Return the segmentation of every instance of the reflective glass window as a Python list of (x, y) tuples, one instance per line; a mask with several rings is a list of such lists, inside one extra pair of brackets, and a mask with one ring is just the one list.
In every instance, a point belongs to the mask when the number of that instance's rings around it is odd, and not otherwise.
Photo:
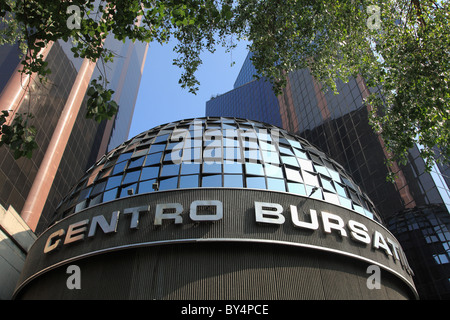
[(306, 170), (312, 172), (314, 172), (313, 165), (312, 167), (312, 162), (310, 160), (298, 159), (297, 159), (300, 165), (301, 169)]
[(242, 188), (243, 186), (243, 179), (242, 175), (229, 175), (225, 174), (224, 177), (224, 187), (235, 187)]
[(203, 165), (203, 173), (221, 173), (222, 171), (222, 165), (219, 163), (210, 162), (210, 163), (205, 162)]
[(291, 168), (285, 168), (286, 176), (288, 180), (293, 181), (299, 182), (303, 182), (303, 180), (302, 178), (299, 170), (289, 169)]
[(180, 167), (180, 165), (178, 164), (166, 164), (162, 167), (160, 176), (167, 176), (178, 175)]
[(119, 198), (125, 197), (136, 194), (137, 190), (137, 183), (130, 185), (126, 187), (121, 188), (120, 194)]
[(123, 172), (126, 166), (127, 162), (128, 161), (126, 161), (116, 164), (113, 170), (113, 174), (116, 174), (120, 172)]
[(259, 150), (253, 149), (249, 149), (251, 150), (246, 150), (244, 151), (244, 155), (246, 159), (256, 160), (260, 160), (262, 159)]
[(294, 153), (290, 150), (291, 149), (283, 146), (279, 146), (280, 153), (286, 155), (290, 155), (294, 156)]
[(139, 188), (138, 192), (141, 194), (143, 193), (147, 193), (155, 191), (153, 187), (153, 184), (156, 183), (156, 179), (154, 179), (145, 181), (139, 183)]
[(224, 148), (224, 159), (231, 161), (239, 162), (241, 159), (241, 153), (240, 148)]
[(340, 205), (339, 198), (337, 197), (339, 196), (334, 193), (332, 193), (324, 191), (323, 193), (326, 201), (337, 205)]
[(264, 175), (264, 172), (262, 164), (252, 163), (247, 163), (245, 164), (246, 172), (249, 175)]
[(160, 153), (150, 154), (148, 155), (146, 159), (145, 164), (146, 166), (155, 164), (159, 164), (161, 162), (162, 152), (158, 152)]
[(167, 190), (176, 189), (177, 187), (178, 181), (178, 177), (174, 177), (174, 178), (165, 179), (160, 181), (159, 184), (159, 190)]
[(139, 177), (141, 172), (139, 171), (137, 171), (127, 172), (122, 182), (122, 184), (126, 184), (135, 182), (139, 180)]
[(180, 182), (179, 187), (182, 188), (195, 188), (199, 186), (199, 179), (198, 175), (190, 175), (186, 176), (181, 176), (180, 178)]
[(263, 160), (265, 163), (274, 164), (280, 164), (280, 161), (279, 156), (277, 152), (268, 151), (262, 150), (264, 151), (261, 151), (263, 159)]
[(298, 194), (304, 196), (306, 196), (305, 186), (301, 183), (292, 183), (288, 182), (288, 191), (292, 193)]
[(212, 175), (210, 176), (204, 176), (202, 179), (202, 187), (222, 187), (222, 176), (220, 175)]
[(158, 166), (154, 166), (150, 167), (145, 167), (142, 169), (141, 180), (146, 180), (150, 179), (155, 178), (158, 176), (160, 167)]
[(281, 156), (281, 158), (284, 164), (290, 165), (293, 166), (298, 167), (299, 165), (296, 158), (295, 157), (287, 156)]
[(336, 193), (336, 191), (331, 180), (323, 177), (321, 177), (321, 182), (324, 189), (331, 192)]
[(295, 156), (297, 156), (299, 158), (307, 160), (309, 159), (306, 153), (306, 152), (299, 150), (294, 148), (294, 152)]
[(103, 197), (103, 202), (109, 201), (113, 200), (117, 198), (118, 188), (115, 188), (108, 191), (104, 192)]
[(117, 163), (121, 162), (125, 160), (127, 160), (131, 157), (132, 153), (130, 152), (126, 153), (124, 153), (120, 155), (117, 161)]
[(149, 154), (151, 154), (163, 151), (165, 149), (165, 145), (161, 144), (153, 144), (150, 148), (149, 150)]
[(270, 177), (283, 178), (284, 178), (282, 170), (283, 169), (279, 166), (268, 164), (264, 164), (266, 175)]
[(269, 178), (267, 178), (267, 189), (271, 190), (282, 191), (286, 191), (285, 183), (283, 179)]
[(246, 181), (247, 188), (264, 189), (266, 189), (266, 185), (265, 178), (263, 177), (248, 177), (247, 176)]
[(322, 189), (314, 186), (305, 185), (306, 189), (306, 193), (308, 197), (318, 199), (323, 200)]
[(106, 186), (106, 190), (117, 187), (121, 184), (122, 178), (124, 176), (120, 175), (118, 176), (113, 176), (108, 179)]
[(130, 161), (129, 166), (128, 164), (128, 168), (133, 168), (140, 167), (142, 166), (145, 159), (145, 157), (139, 157), (141, 158), (136, 158)]
[(305, 184), (313, 186), (317, 186), (318, 188), (319, 184), (317, 175), (310, 173), (306, 171), (302, 170), (302, 174), (304, 181)]
[(181, 166), (181, 174), (196, 174), (200, 173), (200, 164), (195, 163), (191, 163), (183, 162)]
[(106, 181), (103, 182), (95, 184), (92, 190), (91, 195), (92, 196), (97, 194), (101, 192), (105, 189)]
[(225, 161), (223, 165), (224, 167), (224, 173), (237, 173), (242, 174), (242, 163), (232, 162)]

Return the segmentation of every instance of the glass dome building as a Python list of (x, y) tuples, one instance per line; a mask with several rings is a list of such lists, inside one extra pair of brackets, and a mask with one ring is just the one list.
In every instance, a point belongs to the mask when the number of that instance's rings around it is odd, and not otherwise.
[[(62, 201), (55, 213), (53, 220), (30, 249), (15, 295), (15, 299), (148, 299), (155, 300), (264, 299), (416, 299), (417, 295), (412, 278), (412, 271), (397, 240), (383, 225), (373, 204), (340, 165), (306, 141), (275, 126), (244, 119), (208, 117), (182, 120), (165, 124), (139, 134), (108, 153), (92, 166)], [(67, 268), (75, 264), (82, 273), (83, 285), (81, 290), (66, 288)]]
[(340, 165), (303, 139), (290, 134), (284, 130), (274, 126), (258, 122), (232, 118), (216, 118), (208, 117), (183, 120), (162, 125), (140, 134), (124, 143), (107, 154), (92, 167), (63, 201), (57, 211), (56, 220), (94, 205), (138, 194), (176, 189), (193, 188), (250, 188), (284, 192), (310, 197), (341, 206), (376, 220), (380, 221), (373, 204), (353, 181)]

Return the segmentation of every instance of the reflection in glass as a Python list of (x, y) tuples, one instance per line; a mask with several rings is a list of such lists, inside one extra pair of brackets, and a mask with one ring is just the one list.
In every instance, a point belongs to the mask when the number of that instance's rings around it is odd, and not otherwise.
[(106, 186), (106, 190), (119, 186), (122, 180), (122, 175), (118, 175), (120, 176), (113, 176), (109, 178), (107, 183)]
[(202, 187), (222, 187), (222, 176), (220, 175), (212, 175), (210, 176), (204, 176), (202, 179)]
[(265, 177), (247, 177), (246, 181), (247, 187), (247, 188), (266, 189)]
[(150, 179), (155, 178), (158, 176), (160, 167), (158, 166), (154, 166), (150, 167), (145, 167), (142, 169), (141, 180), (146, 180)]
[(243, 186), (243, 180), (242, 175), (229, 175), (225, 174), (224, 177), (224, 187), (233, 187), (242, 188)]
[(176, 177), (172, 178), (166, 179), (160, 181), (159, 184), (159, 189), (157, 190), (167, 190), (176, 189), (177, 187), (178, 178)]
[(222, 165), (219, 163), (215, 163), (211, 161), (212, 162), (206, 163), (206, 161), (203, 165), (203, 173), (221, 173), (222, 171)]
[(288, 181), (288, 191), (292, 193), (298, 194), (304, 196), (306, 196), (305, 186), (301, 183), (289, 183)]
[(126, 184), (138, 181), (139, 180), (140, 172), (141, 171), (134, 171), (126, 173), (125, 177), (122, 183), (122, 184)]
[(179, 164), (164, 164), (161, 171), (161, 176), (167, 176), (178, 175), (180, 166)]
[(200, 164), (183, 162), (181, 166), (181, 174), (199, 174), (200, 172)]
[(186, 176), (181, 176), (180, 179), (180, 183), (179, 187), (182, 188), (195, 188), (199, 186), (199, 179), (198, 175), (190, 175)]
[(246, 172), (247, 174), (252, 175), (264, 175), (264, 172), (262, 164), (252, 163), (247, 163), (245, 164)]
[(267, 178), (267, 188), (270, 190), (282, 191), (286, 191), (286, 189), (284, 179)]
[(139, 191), (138, 189), (139, 194), (147, 193), (155, 191), (153, 187), (154, 187), (154, 183), (156, 183), (156, 179), (151, 179), (153, 180), (150, 180), (142, 182), (139, 183)]
[(110, 201), (116, 199), (117, 197), (118, 188), (115, 188), (105, 192), (103, 195), (103, 202)]

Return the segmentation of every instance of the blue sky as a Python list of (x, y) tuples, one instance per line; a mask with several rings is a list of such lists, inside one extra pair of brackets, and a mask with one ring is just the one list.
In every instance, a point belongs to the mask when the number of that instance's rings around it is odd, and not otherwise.
[[(129, 135), (129, 139), (142, 132), (162, 124), (182, 119), (205, 116), (205, 105), (211, 96), (231, 90), (247, 54), (246, 43), (242, 43), (230, 53), (225, 52), (225, 48), (218, 47), (215, 53), (204, 52), (202, 56), (203, 63), (196, 74), (197, 78), (200, 82), (200, 86), (196, 96), (186, 89), (182, 89), (178, 82), (182, 71), (171, 63), (176, 55), (173, 51), (173, 44), (161, 45), (151, 43), (148, 50), (145, 65)], [(232, 60), (236, 63), (231, 66)]]

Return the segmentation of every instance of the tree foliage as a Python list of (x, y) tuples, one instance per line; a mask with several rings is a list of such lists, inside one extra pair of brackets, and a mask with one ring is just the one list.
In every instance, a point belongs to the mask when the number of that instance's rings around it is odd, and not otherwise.
[[(297, 69), (309, 68), (313, 76), (323, 84), (324, 90), (337, 90), (336, 82), (360, 75), (364, 78), (372, 93), (364, 102), (372, 108), (370, 122), (384, 140), (393, 160), (407, 161), (407, 150), (416, 143), (420, 144), (421, 153), (430, 168), (434, 161), (448, 162), (450, 158), (449, 138), (450, 25), (449, 20), (450, 10), (448, 1), (410, 0), (357, 1), (353, 0), (322, 1), (306, 0), (154, 0), (140, 1), (136, 0), (98, 1), (99, 6), (95, 8), (93, 0), (74, 0), (70, 1), (52, 0), (41, 1), (31, 0), (24, 1), (0, 0), (0, 14), (10, 31), (1, 33), (0, 41), (19, 42), (26, 51), (22, 73), (36, 72), (43, 80), (49, 71), (45, 62), (36, 54), (40, 48), (55, 40), (72, 41), (74, 56), (107, 62), (114, 60), (114, 53), (103, 46), (104, 39), (111, 33), (119, 40), (127, 39), (165, 44), (171, 37), (179, 41), (175, 49), (179, 57), (173, 62), (183, 70), (179, 84), (194, 94), (200, 85), (195, 74), (202, 61), (201, 53), (205, 51), (213, 52), (219, 44), (230, 48), (241, 39), (249, 40), (249, 50), (254, 52), (252, 60), (260, 75), (273, 83), (275, 92), (279, 94), (286, 83), (286, 73)], [(88, 116), (98, 121), (111, 117), (118, 108), (111, 101), (113, 92), (105, 87), (106, 81), (95, 80), (89, 89)], [(69, 6), (80, 8), (79, 27), (70, 29), (69, 20), (74, 17)]]

